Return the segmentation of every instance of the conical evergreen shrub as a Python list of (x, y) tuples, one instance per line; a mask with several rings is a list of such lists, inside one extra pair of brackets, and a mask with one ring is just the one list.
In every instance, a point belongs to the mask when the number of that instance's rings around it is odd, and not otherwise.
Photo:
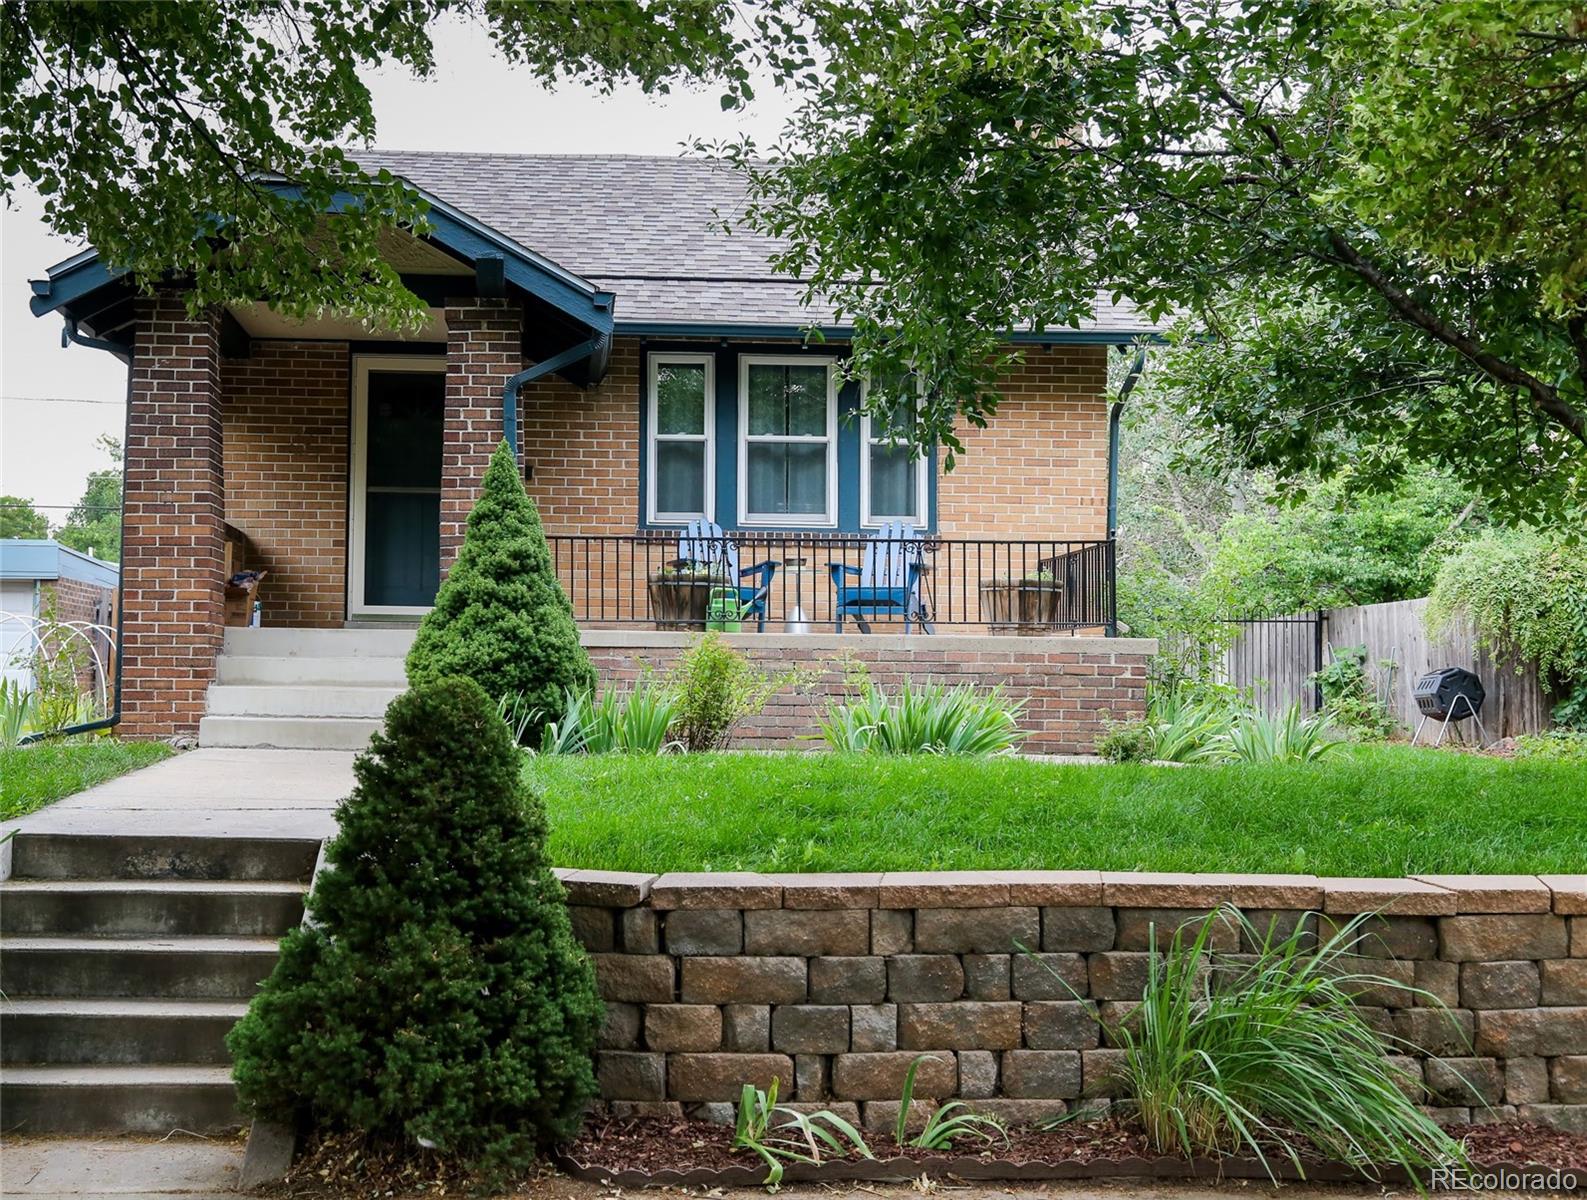
[(538, 744), (542, 728), (561, 714), (567, 692), (594, 690), (596, 674), (579, 639), (570, 604), (558, 581), (535, 503), (525, 492), (512, 451), (504, 440), (496, 451), (483, 480), (482, 494), (468, 517), (464, 542), (438, 593), (433, 610), (424, 617), (406, 661), (409, 683), (448, 676), (465, 676), (477, 682), (494, 702), (505, 696), (522, 696), (525, 709), (537, 713), (524, 732), (532, 744)]
[(573, 1135), (595, 1087), (591, 1061), (602, 1012), (589, 959), (573, 939), (563, 893), (545, 858), (546, 821), (542, 802), (521, 779), (521, 754), (485, 692), (471, 680), (450, 678), (419, 684), (390, 704), (384, 730), (355, 764), (356, 788), (337, 810), (339, 829), (307, 905), (312, 921), (283, 939), (279, 962), (228, 1039), (240, 1100), (254, 1114), (425, 1146), (494, 1172), (521, 1166), (540, 1148)]

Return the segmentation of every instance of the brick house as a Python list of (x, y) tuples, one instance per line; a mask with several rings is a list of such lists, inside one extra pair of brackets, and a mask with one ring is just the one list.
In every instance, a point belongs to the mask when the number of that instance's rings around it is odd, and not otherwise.
[[(64, 649), (76, 660), (81, 688), (98, 699), (107, 696), (115, 670), (115, 654), (108, 631), (115, 626), (119, 571), (117, 564), (81, 552), (51, 539), (4, 539), (0, 541), (0, 678), (29, 691), (35, 687), (35, 659), (40, 644), (35, 634), (40, 621), (52, 620), (73, 630)], [(52, 654), (64, 648), (51, 642), (47, 647)]]
[[(690, 635), (657, 628), (656, 585), (690, 519), (713, 520), (730, 533), (743, 563), (773, 562), (763, 631), (735, 636), (757, 658), (810, 661), (837, 679), (839, 662), (865, 661), (883, 681), (901, 672), (1002, 681), (1033, 698), (1039, 746), (1085, 749), (1102, 718), (1140, 707), (1148, 643), (1100, 636), (1113, 632), (1108, 352), (1153, 331), (1127, 307), (1101, 303), (1083, 328), (1010, 335), (1023, 356), (989, 428), (962, 430), (966, 452), (951, 473), (876, 436), (861, 411), (860, 385), (839, 378), (847, 331), (800, 301), (801, 285), (770, 271), (766, 240), (714, 227), (743, 192), (733, 172), (702, 160), (413, 153), (365, 156), (408, 180), (432, 203), (430, 233), (390, 238), (387, 255), (430, 309), (424, 329), (398, 336), (331, 315), (294, 323), (259, 303), (191, 318), (177, 290), (145, 291), (85, 250), (33, 284), (35, 314), (59, 313), (75, 339), (130, 363), (125, 493), (122, 733), (146, 738), (204, 733), (215, 744), (295, 744), (285, 725), (228, 725), (219, 717), (345, 720), (348, 744), (359, 744), (380, 712), (381, 694), (330, 699), (335, 684), (393, 689), (401, 675), (301, 677), (312, 712), (258, 688), (292, 682), (277, 669), (256, 677), (227, 660), (281, 657), (397, 655), (455, 553), (485, 462), (504, 434), (512, 439), (596, 664), (615, 679), (670, 661)], [(917, 530), (918, 608), (937, 636), (906, 636), (882, 618), (870, 636), (835, 632), (830, 561), (861, 566), (868, 539), (889, 521)], [(223, 630), (221, 585), (228, 536), (266, 577), (259, 592), (263, 629)], [(773, 706), (750, 740), (784, 741), (807, 716), (809, 698)]]

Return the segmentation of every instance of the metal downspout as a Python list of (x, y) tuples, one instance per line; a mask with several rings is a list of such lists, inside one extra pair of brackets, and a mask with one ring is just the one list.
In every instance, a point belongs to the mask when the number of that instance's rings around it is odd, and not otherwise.
[[(45, 733), (32, 734), (20, 740), (20, 744), (113, 728), (122, 720), (123, 638), (125, 572), (122, 561), (125, 547), (125, 488), (126, 466), (123, 460), (123, 492), (120, 515), (120, 539), (122, 553), (118, 553), (115, 625), (115, 671), (112, 710), (106, 718)], [(74, 344), (107, 351), (118, 357), (125, 353), (128, 367), (123, 442), (125, 449), (130, 429), (132, 390), (132, 351), (102, 339), (88, 337), (78, 333), (76, 320), (68, 317), (65, 322), (62, 334), (62, 348)]]
[(1137, 383), (1145, 365), (1146, 351), (1143, 347), (1137, 351), (1135, 359), (1120, 387), (1118, 395), (1110, 408), (1108, 438), (1108, 465), (1106, 511), (1107, 551), (1109, 559), (1108, 576), (1115, 581), (1110, 591), (1109, 604), (1110, 620), (1105, 631), (1107, 636), (1117, 636), (1116, 597), (1116, 548), (1118, 493), (1118, 467), (1120, 447), (1121, 420), (1127, 398)]
[(592, 359), (592, 377), (597, 377), (604, 372), (605, 362), (609, 355), (611, 338), (610, 334), (602, 333), (512, 376), (505, 382), (503, 392), (503, 435), (516, 457), (518, 453), (518, 402), (522, 387), (527, 384), (588, 357)]

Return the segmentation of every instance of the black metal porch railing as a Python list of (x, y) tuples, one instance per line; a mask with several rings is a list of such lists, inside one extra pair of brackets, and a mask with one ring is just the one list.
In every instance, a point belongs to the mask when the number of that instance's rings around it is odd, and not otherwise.
[[(850, 628), (929, 632), (946, 627), (965, 631), (1037, 635), (1090, 632), (1113, 634), (1116, 628), (1114, 543), (1109, 540), (920, 538), (889, 542), (857, 535), (823, 535), (741, 532), (719, 538), (683, 539), (674, 531), (629, 535), (550, 535), (548, 539), (556, 569), (580, 625), (647, 625), (667, 629), (735, 628), (775, 632), (804, 627), (816, 632)], [(833, 565), (845, 568), (835, 583)]]

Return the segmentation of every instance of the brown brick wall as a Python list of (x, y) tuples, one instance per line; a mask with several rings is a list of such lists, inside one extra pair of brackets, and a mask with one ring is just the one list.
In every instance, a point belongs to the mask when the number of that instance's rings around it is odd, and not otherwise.
[(213, 316), (191, 319), (179, 294), (165, 293), (139, 300), (136, 342), (131, 372), (126, 458), (122, 570), (124, 583), (123, 704), (122, 737), (155, 738), (195, 733), (221, 642), (224, 490), (218, 324)]
[(451, 301), (445, 309), (448, 333), (445, 419), (443, 437), (441, 516), (441, 568), (444, 575), (463, 540), (468, 514), (474, 503), (489, 460), (503, 436), (502, 397), (505, 381), (523, 368), (521, 352), (521, 310), (508, 301)]
[(961, 422), (956, 432), (966, 446), (953, 471), (940, 474), (938, 494), (940, 532), (949, 537), (1066, 538), (1091, 539), (1106, 536), (1107, 447), (1106, 346), (1077, 346), (1024, 350), (1024, 361), (1002, 383), (1003, 400), (985, 430)]
[[(755, 749), (803, 749), (816, 745), (809, 740), (829, 699), (851, 690), (847, 682), (860, 674), (890, 691), (906, 680), (1003, 688), (1011, 698), (1026, 702), (1020, 725), (1030, 732), (1026, 751), (1061, 754), (1091, 753), (1109, 721), (1124, 721), (1144, 716), (1147, 666), (1156, 643), (1139, 639), (982, 637), (955, 639), (876, 634), (871, 636), (780, 636), (743, 634), (726, 636), (759, 668), (774, 678), (796, 669), (799, 682), (775, 694), (761, 715), (743, 723), (735, 744)], [(692, 638), (685, 634), (589, 631), (583, 639), (604, 685), (628, 685), (645, 673), (666, 675)]]
[(632, 534), (639, 520), (639, 450), (640, 357), (638, 338), (619, 338), (614, 341), (608, 374), (600, 385), (584, 391), (554, 377), (536, 381), (523, 389), (521, 408), (523, 461), (531, 476), (525, 486), (536, 500), (548, 534)]
[(257, 341), (249, 358), (222, 362), (227, 521), (248, 535), (253, 551), (247, 567), (269, 572), (258, 593), (265, 625), (337, 627), (345, 616), (350, 399), (348, 346), (344, 343)]
[[(76, 579), (61, 578), (51, 582), (41, 582), (39, 602), (41, 615), (45, 612), (50, 598), (55, 602), (55, 618), (62, 622), (83, 622), (115, 630), (117, 590), (114, 586), (106, 587)], [(78, 675), (79, 687), (98, 696), (102, 694), (109, 698), (114, 685), (115, 651), (113, 635), (94, 631), (87, 634), (93, 648), (81, 638), (70, 638), (69, 651), (79, 664)]]
[[(1111, 1104), (1121, 1052), (1108, 1032), (1141, 996), (1154, 928), (1159, 944), (1221, 903), (1240, 906), (1258, 928), (1343, 925), (1359, 912), (1378, 913), (1361, 930), (1359, 969), (1388, 981), (1360, 993), (1361, 1014), (1376, 1029), (1404, 1040), (1391, 1049), (1436, 1119), (1464, 1123), (1485, 1113), (1587, 1130), (1587, 886), (1582, 877), (1436, 877), (1440, 882), (1272, 876), (1110, 874), (1091, 871), (790, 875), (641, 875), (583, 870), (563, 873), (576, 933), (593, 957), (608, 1011), (597, 1066), (603, 1098), (618, 1114), (695, 1115), (729, 1121), (741, 1085), (779, 1081), (785, 1099), (827, 1105), (874, 1129), (890, 1126), (907, 1066), (923, 1053), (918, 1095), (964, 1097), (972, 1108), (1020, 1123)], [(1210, 938), (1216, 955), (1247, 953), (1253, 948), (1237, 924), (1220, 919)]]

